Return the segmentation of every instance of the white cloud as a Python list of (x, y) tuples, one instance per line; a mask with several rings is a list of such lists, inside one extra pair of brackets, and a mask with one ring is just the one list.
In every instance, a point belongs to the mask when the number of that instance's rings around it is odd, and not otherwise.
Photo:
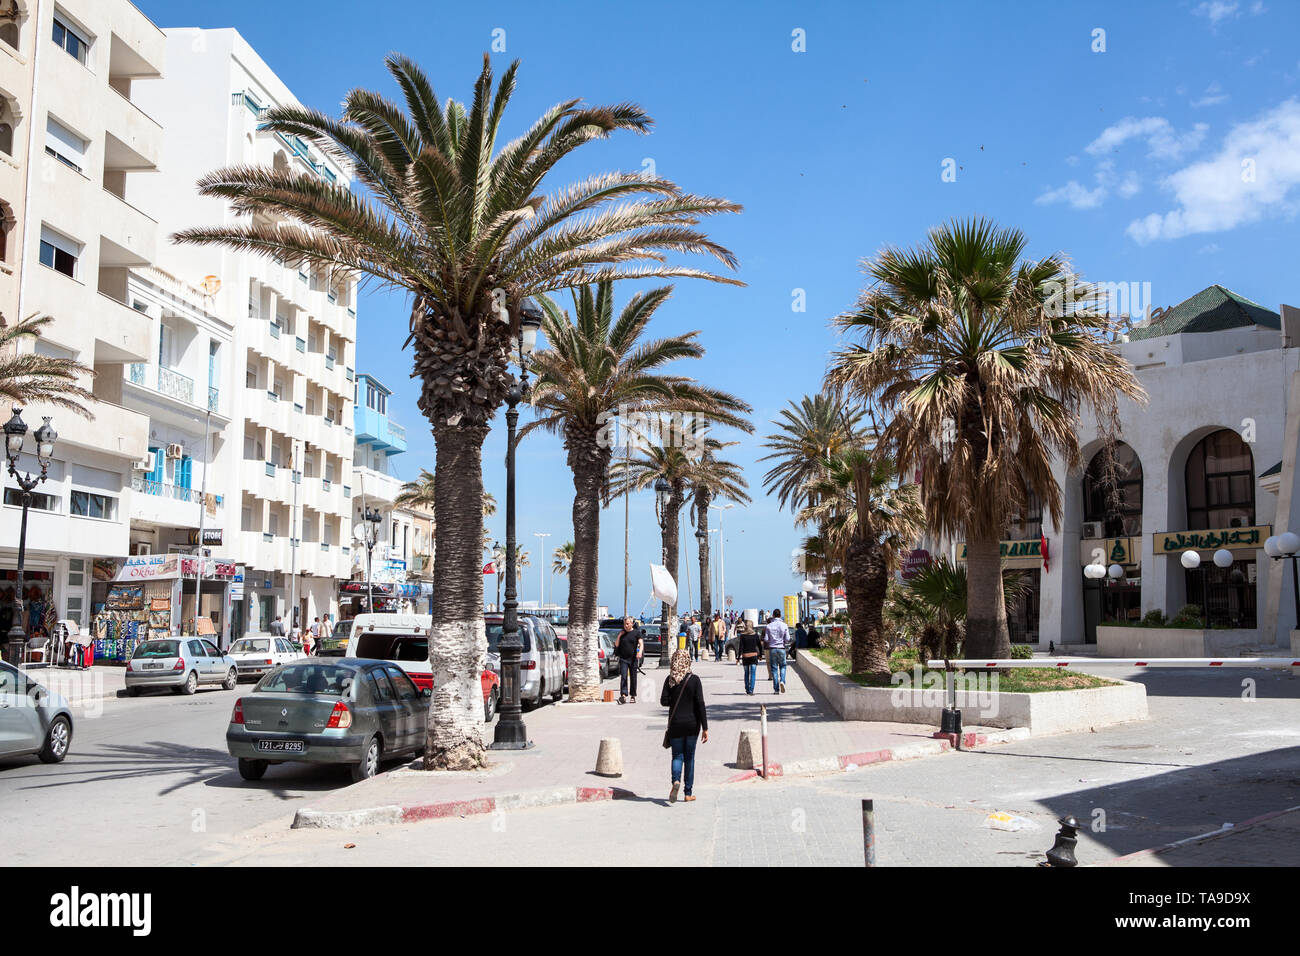
[(1254, 120), (1234, 126), (1225, 137), (1217, 155), (1189, 165), (1165, 177), (1160, 186), (1173, 194), (1177, 207), (1163, 213), (1153, 212), (1130, 223), (1126, 233), (1141, 244), (1161, 239), (1174, 239), (1193, 234), (1225, 231), (1272, 216), (1294, 216), (1300, 209), (1300, 101), (1291, 98)]
[(1198, 249), (1198, 255), (1210, 255), (1217, 254), (1220, 250), (1218, 243), (1210, 243)]
[(1216, 81), (1207, 87), (1202, 97), (1191, 102), (1192, 108), (1198, 108), (1215, 105), (1227, 101), (1229, 98), (1228, 94), (1224, 93), (1220, 85)]
[(1203, 2), (1193, 9), (1194, 15), (1206, 17), (1213, 25), (1229, 17), (1239, 16), (1239, 4), (1235, 2), (1224, 2), (1224, 0), (1208, 0), (1208, 2)]
[(1043, 193), (1035, 199), (1035, 204), (1046, 205), (1064, 202), (1076, 209), (1090, 209), (1099, 206), (1107, 196), (1108, 190), (1102, 185), (1090, 190), (1074, 180), (1070, 180), (1065, 185)]
[(1175, 160), (1180, 159), (1182, 155), (1199, 147), (1209, 127), (1203, 123), (1195, 124), (1190, 131), (1178, 134), (1168, 120), (1162, 117), (1126, 117), (1105, 130), (1084, 149), (1091, 155), (1101, 155), (1115, 150), (1132, 138), (1144, 138), (1151, 158)]
[(1266, 12), (1267, 8), (1262, 0), (1254, 0), (1250, 7), (1250, 11), (1251, 15), (1256, 16), (1260, 15)]
[(1118, 187), (1118, 193), (1123, 198), (1130, 198), (1140, 192), (1141, 186), (1139, 178), (1135, 171), (1128, 171), (1123, 178)]

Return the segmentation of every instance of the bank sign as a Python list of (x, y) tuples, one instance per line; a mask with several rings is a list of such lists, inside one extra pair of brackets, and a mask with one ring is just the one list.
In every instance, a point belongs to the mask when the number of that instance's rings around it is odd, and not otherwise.
[(1272, 525), (1247, 527), (1156, 533), (1154, 537), (1155, 553), (1161, 555), (1180, 553), (1187, 550), (1210, 551), (1221, 549), (1234, 550), (1254, 550), (1262, 547), (1266, 538), (1272, 535)]
[[(1041, 538), (1027, 539), (1001, 540), (1000, 545), (1000, 555), (1008, 567), (1039, 567), (1042, 562)], [(967, 546), (964, 541), (957, 545), (957, 554), (958, 560), (967, 561)]]

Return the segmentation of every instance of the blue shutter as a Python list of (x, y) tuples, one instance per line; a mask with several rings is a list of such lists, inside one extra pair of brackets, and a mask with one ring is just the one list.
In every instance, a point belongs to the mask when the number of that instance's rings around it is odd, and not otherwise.
[(156, 447), (150, 447), (149, 451), (153, 459), (153, 469), (149, 472), (147, 477), (150, 482), (162, 483), (164, 476), (164, 459), (163, 457), (164, 449)]
[(181, 459), (180, 465), (177, 470), (178, 475), (176, 483), (179, 487), (187, 489), (191, 488), (192, 458), (187, 455)]

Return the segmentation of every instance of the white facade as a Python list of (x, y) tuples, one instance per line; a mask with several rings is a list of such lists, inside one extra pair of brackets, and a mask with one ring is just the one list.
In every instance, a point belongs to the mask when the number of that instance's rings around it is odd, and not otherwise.
[[(345, 278), (305, 272), (250, 255), (165, 243), (159, 250), (159, 265), (185, 282), (217, 285), (210, 308), (234, 326), (228, 366), (229, 398), (220, 398), (220, 412), (231, 420), (225, 438), (230, 466), (225, 479), (223, 556), (246, 566), (245, 601), (237, 609), (248, 631), (264, 630), (277, 614), (291, 621), (294, 602), (305, 619), (337, 612), (336, 579), (348, 577), (351, 569), (352, 371), (356, 323), (354, 282)], [(200, 197), (193, 184), (211, 170), (240, 163), (282, 166), (347, 185), (346, 172), (304, 145), (258, 129), (262, 109), (298, 101), (235, 30), (166, 29), (169, 79), (155, 87), (142, 103), (167, 128), (165, 176), (154, 179), (146, 196), (166, 235), (191, 226), (235, 221), (235, 216), (222, 201)]]

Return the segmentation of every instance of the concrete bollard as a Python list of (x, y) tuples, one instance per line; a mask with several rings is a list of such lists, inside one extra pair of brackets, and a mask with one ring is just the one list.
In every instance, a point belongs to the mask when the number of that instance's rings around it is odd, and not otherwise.
[(603, 702), (613, 702), (615, 698), (615, 692), (611, 689), (607, 689), (603, 691)]
[(622, 775), (623, 769), (623, 759), (621, 751), (621, 744), (619, 738), (602, 738), (600, 741), (595, 771), (597, 775), (608, 777), (618, 777)]
[(736, 768), (746, 770), (755, 769), (761, 752), (761, 736), (759, 730), (742, 730), (739, 738), (736, 762)]

